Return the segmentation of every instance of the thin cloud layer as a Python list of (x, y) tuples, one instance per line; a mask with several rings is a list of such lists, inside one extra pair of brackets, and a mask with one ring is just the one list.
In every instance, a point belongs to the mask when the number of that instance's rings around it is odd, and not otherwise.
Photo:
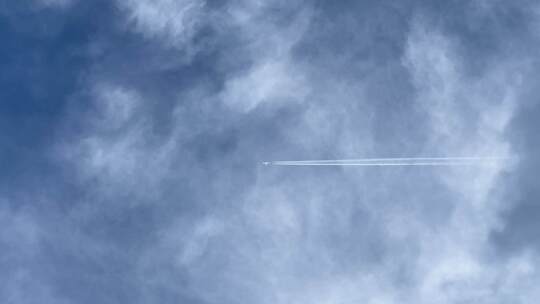
[[(78, 32), (64, 35), (55, 47), (60, 56), (75, 52), (85, 59), (64, 66), (79, 76), (70, 86), (57, 87), (62, 100), (46, 112), (34, 113), (41, 125), (53, 129), (53, 133), (25, 132), (47, 137), (48, 141), (15, 141), (16, 134), (0, 136), (0, 143), (21, 151), (33, 149), (42, 156), (31, 163), (22, 155), (7, 155), (21, 164), (5, 171), (6, 187), (0, 187), (0, 221), (8, 228), (0, 234), (0, 242), (8, 254), (0, 266), (5, 284), (0, 291), (12, 303), (73, 303), (358, 303), (529, 303), (538, 296), (538, 242), (533, 236), (535, 215), (524, 216), (524, 209), (537, 213), (533, 174), (527, 167), (534, 164), (536, 122), (525, 113), (537, 111), (532, 80), (537, 55), (520, 45), (536, 46), (538, 20), (531, 3), (455, 2), (436, 5), (419, 1), (368, 3), (291, 1), (138, 1), (95, 3), (110, 14), (83, 17)], [(493, 166), (389, 168), (261, 166), (261, 161), (284, 159), (331, 159), (372, 157), (496, 156)], [(85, 15), (94, 6), (75, 2), (67, 9), (33, 14)], [(31, 110), (0, 107), (7, 115)], [(36, 52), (50, 52), (54, 46), (46, 46)], [(520, 219), (529, 220), (530, 226), (520, 226)], [(526, 236), (512, 242), (518, 231)], [(518, 194), (524, 190), (532, 196), (525, 198)]]
[(125, 10), (129, 20), (133, 23), (135, 30), (148, 37), (158, 37), (162, 38), (173, 45), (182, 45), (188, 43), (199, 28), (200, 24), (204, 21), (204, 17), (205, 1), (190, 0), (186, 1), (161, 0), (152, 2), (142, 1), (118, 1), (119, 7)]

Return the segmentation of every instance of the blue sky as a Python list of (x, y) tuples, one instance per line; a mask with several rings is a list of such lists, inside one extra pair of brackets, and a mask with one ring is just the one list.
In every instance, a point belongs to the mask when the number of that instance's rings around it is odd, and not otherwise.
[[(181, 0), (25, 0), (0, 3), (0, 224), (0, 297), (3, 303), (304, 303), (331, 304), (374, 303), (532, 303), (539, 297), (540, 261), (538, 168), (540, 105), (537, 86), (540, 38), (540, 6), (533, 1), (371, 1), (237, 0), (225, 1)], [(262, 161), (285, 159), (327, 159), (377, 157), (439, 157), (486, 156), (499, 158), (491, 166), (390, 168), (261, 166)]]

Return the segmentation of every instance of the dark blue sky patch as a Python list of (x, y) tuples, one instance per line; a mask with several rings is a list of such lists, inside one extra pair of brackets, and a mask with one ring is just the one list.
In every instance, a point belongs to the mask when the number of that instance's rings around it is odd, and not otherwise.
[[(97, 2), (93, 5), (81, 5), (67, 11), (58, 11), (50, 9), (38, 10), (20, 6), (6, 12), (7, 17), (2, 19), (1, 33), (3, 42), (0, 59), (0, 65), (3, 71), (0, 81), (0, 110), (1, 138), (0, 145), (4, 171), (1, 177), (4, 185), (22, 180), (27, 181), (31, 184), (37, 174), (42, 179), (55, 174), (57, 166), (50, 163), (49, 150), (54, 143), (55, 133), (64, 118), (65, 106), (78, 87), (78, 81), (88, 68), (91, 59), (88, 53), (89, 44), (103, 25), (101, 20), (89, 16), (105, 16), (102, 5)], [(8, 186), (13, 190), (18, 188), (15, 183)]]

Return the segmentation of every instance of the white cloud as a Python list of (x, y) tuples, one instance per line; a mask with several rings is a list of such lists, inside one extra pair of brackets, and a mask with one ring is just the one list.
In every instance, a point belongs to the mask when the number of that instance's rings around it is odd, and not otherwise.
[(92, 89), (93, 104), (96, 110), (80, 118), (88, 127), (85, 134), (80, 140), (70, 143), (63, 147), (64, 156), (76, 165), (81, 178), (87, 181), (96, 179), (99, 183), (101, 193), (107, 195), (114, 195), (122, 192), (151, 197), (155, 194), (156, 188), (169, 170), (170, 152), (174, 141), (155, 141), (152, 132), (152, 120), (145, 112), (148, 105), (136, 91), (112, 84), (98, 84)]
[(134, 26), (134, 30), (149, 38), (156, 38), (166, 44), (177, 48), (181, 51), (178, 56), (189, 62), (194, 54), (209, 46), (198, 45), (192, 39), (203, 26), (210, 26), (220, 33), (237, 35), (242, 43), (234, 54), (228, 53), (221, 59), (228, 64), (237, 60), (252, 60), (251, 67), (245, 71), (228, 78), (221, 96), (222, 101), (233, 109), (243, 112), (249, 112), (262, 103), (279, 103), (300, 102), (310, 90), (300, 67), (289, 58), (292, 47), (296, 44), (309, 24), (310, 16), (309, 8), (294, 14), (293, 21), (287, 24), (280, 24), (267, 16), (269, 10), (276, 7), (288, 9), (294, 3), (286, 3), (282, 1), (231, 1), (218, 11), (212, 11), (206, 7), (205, 1), (197, 0), (186, 0), (178, 1), (170, 0), (148, 1), (130, 0), (117, 2), (119, 6), (125, 11), (127, 18)]
[(126, 11), (128, 18), (135, 25), (135, 30), (148, 37), (159, 37), (172, 46), (183, 47), (190, 45), (190, 40), (197, 31), (201, 23), (204, 22), (204, 14), (205, 0), (182, 0), (178, 1), (172, 0), (159, 0), (155, 1), (139, 0), (128, 0), (126, 1), (118, 1), (118, 5)]
[(263, 103), (281, 103), (300, 102), (306, 97), (308, 90), (307, 84), (300, 73), (295, 69), (294, 64), (286, 62), (282, 60), (274, 61), (269, 60), (258, 63), (246, 73), (227, 82), (225, 91), (223, 93), (222, 98), (225, 103), (232, 108), (244, 112), (248, 112), (254, 109), (259, 105)]
[(309, 9), (305, 9), (294, 15), (292, 22), (285, 25), (280, 25), (274, 21), (265, 17), (265, 13), (269, 6), (281, 4), (277, 1), (272, 1), (268, 3), (244, 1), (240, 1), (228, 7), (228, 12), (232, 18), (233, 28), (238, 28), (241, 36), (245, 43), (244, 52), (253, 62), (252, 66), (246, 71), (227, 80), (224, 91), (221, 97), (225, 103), (232, 108), (241, 112), (248, 112), (254, 109), (259, 105), (265, 103), (273, 103), (282, 104), (302, 102), (309, 92), (310, 88), (303, 74), (302, 67), (290, 59), (292, 49), (301, 38), (310, 23), (311, 13)]
[[(467, 75), (463, 60), (457, 51), (456, 43), (429, 24), (417, 20), (409, 37), (405, 61), (417, 90), (417, 106), (427, 113), (430, 120), (431, 132), (428, 144), (425, 149), (429, 153), (454, 156), (471, 155), (506, 157), (512, 156), (511, 146), (504, 133), (517, 103), (514, 92), (520, 88), (519, 67), (511, 62), (502, 63), (479, 76)], [(487, 266), (483, 256), (488, 245), (489, 232), (495, 227), (499, 213), (507, 203), (492, 194), (499, 185), (498, 180), (502, 173), (511, 168), (505, 160), (493, 166), (485, 167), (440, 169), (437, 174), (451, 192), (455, 208), (451, 215), (449, 224), (438, 228), (437, 232), (419, 234), (423, 244), (420, 259), (422, 283), (421, 295), (427, 302), (452, 303), (459, 301), (479, 301), (489, 296), (494, 297), (498, 291), (493, 289), (492, 285), (506, 275), (503, 267)]]
[[(97, 112), (81, 118), (89, 122), (88, 135), (65, 150), (85, 180), (99, 180), (101, 194), (133, 191), (145, 195), (168, 190), (160, 183), (173, 175), (216, 196), (215, 201), (207, 202), (199, 197), (191, 198), (203, 212), (180, 217), (160, 229), (158, 240), (141, 253), (137, 270), (144, 287), (178, 290), (176, 275), (189, 282), (186, 292), (212, 302), (303, 303), (453, 303), (463, 301), (480, 302), (490, 298), (507, 295), (509, 289), (520, 290), (520, 282), (535, 282), (537, 261), (526, 255), (495, 266), (485, 258), (489, 236), (505, 203), (493, 193), (503, 172), (511, 168), (502, 162), (490, 167), (427, 169), (421, 173), (394, 171), (369, 172), (352, 169), (313, 172), (303, 175), (297, 172), (259, 171), (245, 185), (234, 184), (236, 170), (210, 171), (200, 182), (193, 172), (206, 165), (196, 159), (184, 158), (186, 149), (200, 148), (192, 139), (204, 130), (217, 133), (232, 126), (238, 129), (253, 127), (214, 120), (215, 103), (221, 102), (231, 110), (230, 121), (248, 117), (263, 105), (272, 104), (277, 108), (300, 103), (304, 110), (284, 137), (290, 146), (274, 148), (273, 153), (294, 150), (361, 155), (370, 151), (377, 142), (373, 111), (378, 100), (369, 100), (366, 91), (370, 75), (318, 73), (314, 62), (300, 63), (292, 54), (293, 47), (302, 39), (311, 19), (310, 12), (297, 14), (293, 22), (285, 24), (263, 17), (268, 3), (239, 1), (229, 5), (223, 16), (231, 16), (228, 26), (237, 30), (243, 44), (239, 48), (252, 64), (244, 70), (226, 74), (223, 91), (216, 93), (201, 86), (182, 93), (172, 119), (172, 130), (165, 140), (152, 141), (152, 118), (144, 97), (136, 89), (110, 84), (95, 85), (93, 99)], [(521, 65), (505, 62), (479, 75), (467, 75), (457, 42), (432, 25), (418, 18), (409, 34), (403, 60), (414, 87), (414, 107), (426, 116), (424, 148), (425, 155), (456, 156), (484, 155), (504, 157), (512, 155), (512, 148), (504, 133), (513, 114), (520, 83)], [(190, 40), (207, 17), (203, 1), (129, 1), (122, 4), (139, 32), (150, 37), (157, 37), (176, 47), (190, 47)], [(435, 203), (450, 210), (437, 222), (422, 211)], [(241, 158), (252, 151), (241, 148), (254, 142), (238, 137), (239, 147), (232, 158)], [(233, 194), (223, 197), (214, 189), (234, 185)], [(182, 160), (184, 172), (172, 172), (170, 164)], [(226, 166), (233, 162), (227, 155), (218, 159)], [(427, 187), (413, 178), (430, 179)], [(528, 284), (524, 293), (535, 294)], [(227, 60), (237, 60), (233, 54), (227, 53)], [(181, 193), (176, 199), (180, 202), (186, 200)], [(497, 283), (508, 288), (496, 290)]]

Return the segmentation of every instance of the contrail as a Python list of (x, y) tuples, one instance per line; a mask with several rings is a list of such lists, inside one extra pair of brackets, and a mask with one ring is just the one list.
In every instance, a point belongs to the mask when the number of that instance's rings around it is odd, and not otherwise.
[(495, 164), (499, 161), (508, 161), (514, 158), (510, 157), (405, 157), (400, 158), (374, 158), (352, 159), (315, 160), (301, 160), (293, 161), (289, 160), (271, 161), (263, 162), (264, 165), (289, 166), (474, 166)]
[(316, 163), (290, 162), (272, 162), (268, 163), (265, 163), (265, 165), (288, 166), (475, 166), (480, 165), (493, 164), (493, 162), (486, 163), (486, 162), (479, 163), (465, 162), (427, 162), (407, 163), (403, 162), (377, 163), (374, 162), (372, 163)]

